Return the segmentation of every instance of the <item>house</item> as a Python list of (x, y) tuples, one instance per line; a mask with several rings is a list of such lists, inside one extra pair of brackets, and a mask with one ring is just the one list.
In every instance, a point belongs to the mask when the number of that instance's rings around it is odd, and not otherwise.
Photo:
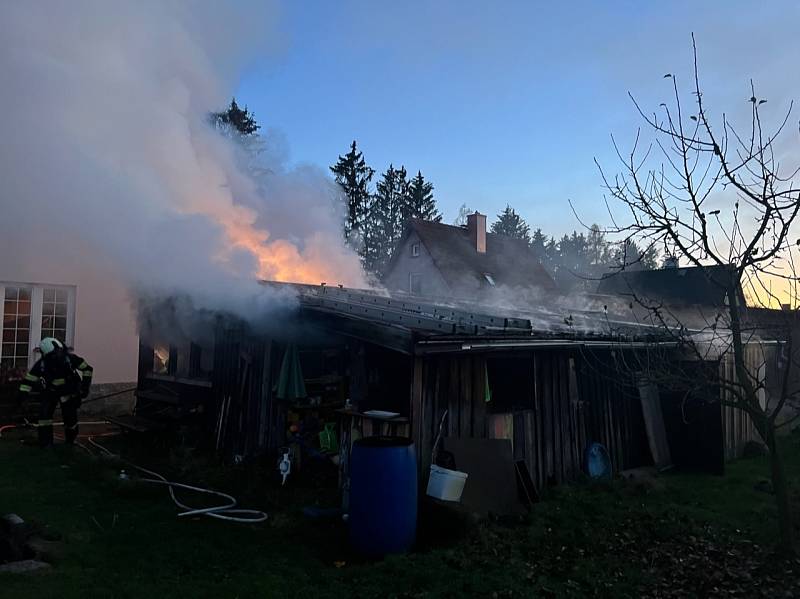
[(38, 358), (34, 351), (43, 337), (55, 337), (69, 346), (74, 345), (75, 329), (76, 287), (72, 285), (64, 285), (6, 281), (0, 281), (0, 303), (3, 307), (3, 318), (0, 324), (0, 333), (2, 340), (0, 347), (0, 369), (5, 373), (12, 371), (27, 371)]
[[(0, 297), (3, 315), (0, 331), (2, 338), (0, 352), (0, 381), (17, 376), (32, 366), (38, 357), (35, 351), (42, 337), (53, 336), (63, 341), (90, 362), (95, 369), (94, 386), (100, 392), (99, 385), (117, 385), (135, 380), (138, 344), (134, 319), (128, 292), (121, 283), (101, 272), (75, 267), (76, 277), (56, 276), (61, 264), (54, 264), (51, 270), (42, 269), (42, 279), (35, 280), (28, 278), (36, 269), (26, 269), (21, 265), (8, 265), (6, 272), (22, 276), (0, 280)], [(49, 272), (54, 277), (45, 278)]]
[(526, 290), (536, 292), (553, 291), (556, 284), (524, 241), (486, 232), (486, 216), (477, 212), (469, 215), (466, 227), (455, 226), (412, 218), (404, 232), (387, 267), (382, 281), (387, 289), (432, 298), (488, 298), (494, 294), (515, 290)]
[[(627, 296), (638, 299), (645, 303), (663, 303), (676, 308), (683, 308), (691, 306), (698, 306), (715, 309), (727, 305), (727, 287), (733, 273), (731, 265), (713, 265), (697, 267), (678, 267), (669, 262), (665, 268), (654, 270), (625, 270), (607, 275), (600, 280), (597, 287), (598, 294)], [(744, 306), (744, 297), (739, 288), (739, 300)]]
[[(108, 280), (99, 280), (97, 273), (87, 271), (77, 279), (86, 286), (60, 282), (64, 279), (56, 279), (49, 282), (33, 282), (24, 279), (0, 281), (0, 305), (3, 311), (0, 332), (0, 416), (7, 418), (17, 414), (19, 407), (15, 396), (19, 381), (39, 357), (36, 348), (43, 337), (55, 337), (89, 360), (94, 369), (91, 399), (110, 396), (100, 402), (91, 403), (87, 411), (97, 410), (106, 413), (130, 410), (134, 402), (132, 389), (136, 371), (136, 354), (131, 348), (137, 341), (127, 294)], [(30, 402), (26, 407), (32, 416), (37, 408), (36, 402)]]
[[(431, 302), (412, 297), (336, 287), (293, 285), (299, 306), (269, 321), (280, 324), (271, 330), (257, 329), (228, 314), (186, 314), (186, 306), (173, 298), (147, 306), (142, 318), (136, 417), (125, 425), (137, 431), (156, 425), (182, 431), (182, 437), (233, 462), (274, 454), (281, 447), (295, 445), (312, 456), (319, 453), (317, 437), (328, 426), (336, 426), (342, 439), (390, 432), (411, 437), (416, 443), (420, 476), (428, 471), (440, 425), (445, 447), (495, 440), (508, 442), (512, 461), (524, 465), (537, 489), (581, 477), (587, 446), (599, 442), (607, 448), (615, 471), (657, 463), (645, 418), (659, 404), (680, 406), (684, 396), (647, 384), (642, 375), (648, 363), (680, 364), (679, 349), (662, 330), (604, 313), (563, 314), (530, 308), (507, 312), (476, 302), (471, 305)], [(687, 426), (679, 410), (664, 414), (666, 432), (676, 458), (693, 467), (699, 454), (703, 467), (716, 472), (754, 436), (751, 422), (742, 419), (733, 430), (724, 429), (723, 409), (718, 402), (703, 406)]]

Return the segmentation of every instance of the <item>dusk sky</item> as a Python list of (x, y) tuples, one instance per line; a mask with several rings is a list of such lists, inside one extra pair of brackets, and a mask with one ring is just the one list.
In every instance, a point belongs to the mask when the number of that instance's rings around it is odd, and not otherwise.
[(556, 235), (579, 226), (567, 207), (570, 198), (588, 221), (607, 222), (595, 157), (611, 172), (617, 171), (610, 134), (626, 147), (640, 124), (626, 92), (630, 91), (651, 111), (670, 96), (671, 84), (662, 75), (676, 73), (690, 100), (691, 32), (696, 34), (706, 98), (712, 113), (747, 111), (751, 76), (777, 119), (797, 93), (800, 8), (795, 2), (756, 3), (750, 2), (573, 2), (569, 3), (501, 2), (319, 2), (286, 3), (280, 12), (278, 51), (254, 63), (240, 85), (236, 96), (253, 110), (261, 123), (285, 136), (292, 162), (329, 166), (356, 138), (369, 164), (380, 173), (391, 163), (422, 171), (434, 184), (438, 201), (449, 223), (462, 203), (493, 216), (509, 202), (532, 224)]

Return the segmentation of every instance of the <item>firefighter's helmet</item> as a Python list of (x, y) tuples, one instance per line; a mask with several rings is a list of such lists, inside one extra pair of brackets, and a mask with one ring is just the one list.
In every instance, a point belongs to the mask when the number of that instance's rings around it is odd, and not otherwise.
[(63, 349), (63, 345), (58, 339), (51, 337), (47, 337), (42, 339), (39, 345), (40, 350), (42, 355), (45, 356), (51, 353), (57, 349)]

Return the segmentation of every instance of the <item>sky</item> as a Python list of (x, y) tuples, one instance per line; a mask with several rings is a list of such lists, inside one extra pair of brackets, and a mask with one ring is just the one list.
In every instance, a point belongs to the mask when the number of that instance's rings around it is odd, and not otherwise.
[(251, 59), (235, 94), (253, 111), (268, 133), (284, 143), (291, 162), (329, 166), (356, 139), (369, 164), (379, 173), (392, 164), (421, 172), (435, 185), (435, 195), (448, 223), (463, 203), (493, 217), (509, 203), (535, 228), (559, 235), (581, 226), (569, 207), (571, 201), (584, 223), (609, 224), (596, 158), (611, 174), (619, 171), (610, 135), (627, 148), (641, 123), (627, 94), (631, 93), (649, 110), (670, 97), (671, 83), (663, 74), (674, 73), (688, 95), (692, 62), (691, 33), (696, 35), (705, 100), (712, 111), (746, 115), (752, 77), (761, 97), (770, 99), (766, 116), (778, 118), (798, 91), (800, 5), (794, 2), (573, 2), (330, 2), (312, 0), (281, 4), (270, 53)]

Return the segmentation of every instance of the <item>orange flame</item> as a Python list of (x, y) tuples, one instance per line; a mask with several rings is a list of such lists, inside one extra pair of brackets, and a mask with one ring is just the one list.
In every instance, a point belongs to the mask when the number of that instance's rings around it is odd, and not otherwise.
[(288, 240), (280, 239), (270, 240), (270, 233), (253, 225), (256, 216), (248, 209), (239, 206), (225, 215), (217, 215), (216, 219), (223, 227), (230, 243), (230, 249), (240, 248), (248, 251), (256, 258), (258, 265), (257, 278), (275, 281), (314, 284), (325, 282), (357, 287), (364, 285), (364, 278), (356, 255), (345, 248), (338, 237), (319, 234), (303, 241), (303, 249)]

